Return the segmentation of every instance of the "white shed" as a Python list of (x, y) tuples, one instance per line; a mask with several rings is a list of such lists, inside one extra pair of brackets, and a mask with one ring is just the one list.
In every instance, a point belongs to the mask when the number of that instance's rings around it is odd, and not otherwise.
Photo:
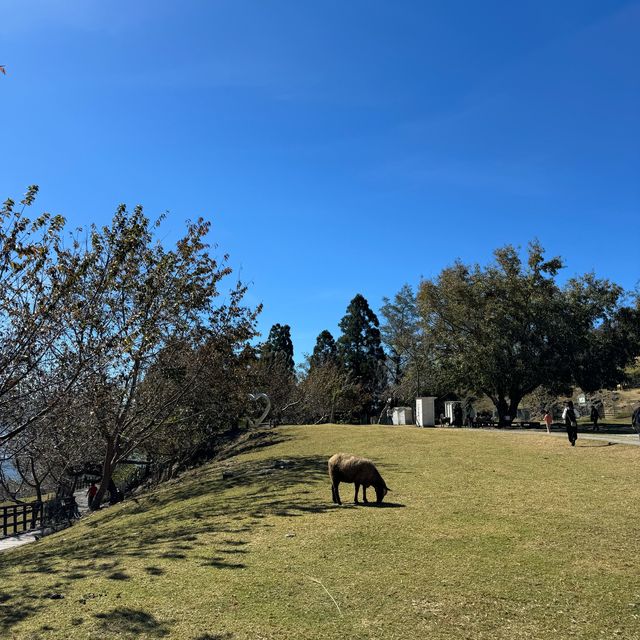
[(414, 424), (413, 417), (413, 412), (411, 407), (394, 407), (392, 415), (392, 423), (395, 425), (403, 425)]
[(420, 397), (416, 399), (416, 424), (421, 427), (430, 426), (435, 426), (435, 397)]

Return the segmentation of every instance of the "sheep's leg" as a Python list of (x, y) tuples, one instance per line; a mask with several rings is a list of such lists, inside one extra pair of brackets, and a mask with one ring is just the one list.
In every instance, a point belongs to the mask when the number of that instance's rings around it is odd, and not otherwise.
[(358, 494), (360, 486), (360, 484), (356, 483), (355, 484), (355, 492), (354, 503), (357, 504), (358, 504)]
[(340, 482), (336, 482), (336, 483), (332, 485), (332, 494), (333, 502), (336, 503), (340, 505), (342, 504), (340, 498), (338, 489), (339, 483)]
[(363, 485), (363, 501), (365, 504), (369, 502), (368, 501), (366, 495), (366, 485)]

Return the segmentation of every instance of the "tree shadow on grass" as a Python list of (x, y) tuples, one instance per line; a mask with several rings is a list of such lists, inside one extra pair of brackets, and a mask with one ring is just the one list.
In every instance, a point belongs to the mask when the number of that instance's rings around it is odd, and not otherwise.
[(121, 571), (117, 571), (107, 576), (107, 578), (111, 580), (126, 581), (131, 579), (131, 577), (127, 574)]
[[(42, 610), (57, 605), (46, 596), (54, 587), (63, 597), (82, 575), (91, 580), (120, 580), (134, 582), (137, 578), (128, 559), (135, 558), (149, 561), (143, 571), (159, 580), (167, 580), (171, 572), (156, 566), (157, 561), (183, 562), (189, 557), (201, 566), (209, 566), (214, 570), (240, 570), (252, 563), (246, 536), (259, 529), (272, 526), (267, 517), (299, 517), (323, 513), (333, 508), (331, 502), (312, 497), (307, 488), (320, 482), (328, 484), (325, 455), (245, 461), (224, 460), (218, 468), (201, 468), (180, 481), (164, 486), (156, 493), (138, 497), (138, 503), (125, 503), (84, 523), (91, 527), (71, 544), (44, 545), (34, 544), (0, 555), (0, 589), (4, 601), (0, 600), (0, 635)], [(99, 619), (107, 637), (121, 633), (144, 633), (151, 637), (161, 637), (168, 634), (168, 627), (143, 611), (119, 608)], [(17, 566), (22, 574), (38, 574), (38, 579), (19, 584), (14, 572)], [(48, 581), (43, 573), (53, 576)]]
[(135, 637), (145, 634), (145, 636), (158, 638), (168, 636), (170, 631), (168, 624), (159, 621), (152, 615), (142, 610), (138, 610), (127, 608), (117, 608), (108, 613), (103, 613), (95, 614), (95, 618), (99, 619), (101, 631), (106, 635), (103, 637), (111, 637), (117, 634)]
[(201, 566), (209, 566), (222, 569), (242, 569), (246, 568), (246, 565), (242, 563), (228, 562), (222, 558), (218, 557), (213, 557), (202, 563), (201, 562)]
[(276, 431), (272, 429), (259, 429), (261, 430), (250, 431), (246, 434), (242, 436), (231, 446), (225, 449), (223, 453), (215, 458), (219, 461), (235, 457), (239, 455), (283, 443), (292, 439), (292, 436), (285, 434), (281, 431)]
[(24, 598), (19, 597), (20, 590), (18, 591), (15, 598), (7, 594), (3, 594), (6, 604), (0, 601), (0, 636), (5, 637), (3, 632), (9, 632), (12, 627), (33, 615), (37, 614), (41, 608), (38, 602), (34, 600), (27, 600), (26, 597), (34, 597), (29, 595)]

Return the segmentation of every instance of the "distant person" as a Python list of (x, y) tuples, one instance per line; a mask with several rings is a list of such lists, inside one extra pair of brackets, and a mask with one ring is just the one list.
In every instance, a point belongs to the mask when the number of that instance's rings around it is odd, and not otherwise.
[(551, 433), (551, 427), (553, 423), (553, 416), (551, 410), (547, 410), (544, 415), (543, 419), (545, 423), (547, 431), (547, 433)]
[(600, 429), (598, 422), (599, 420), (599, 412), (597, 407), (594, 403), (591, 408), (590, 417), (593, 424), (593, 427), (594, 431), (599, 431)]
[(78, 505), (75, 497), (72, 493), (69, 497), (69, 512), (71, 518), (79, 518), (81, 514), (80, 513)]
[(87, 493), (88, 505), (89, 509), (93, 509), (93, 502), (98, 490), (98, 489), (95, 482), (92, 482), (90, 486), (87, 491)]
[(467, 412), (466, 419), (466, 425), (469, 429), (474, 427), (474, 420), (473, 411), (470, 407)]
[(41, 519), (43, 507), (43, 502), (37, 499), (32, 503), (32, 515), (31, 528), (34, 529), (36, 528), (37, 519)]
[(568, 401), (563, 411), (562, 416), (565, 422), (568, 438), (572, 446), (574, 446), (577, 439), (577, 415), (572, 401)]
[(632, 426), (636, 432), (640, 435), (640, 406), (638, 406), (634, 411), (632, 415)]
[(454, 426), (459, 427), (463, 426), (463, 413), (462, 408), (459, 404), (455, 404), (453, 411), (453, 418)]

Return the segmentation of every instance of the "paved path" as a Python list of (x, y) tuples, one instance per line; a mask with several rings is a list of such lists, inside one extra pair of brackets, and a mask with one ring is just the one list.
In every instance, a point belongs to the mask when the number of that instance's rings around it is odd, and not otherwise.
[[(637, 434), (609, 434), (602, 432), (582, 432), (578, 431), (578, 443), (581, 439), (596, 440), (603, 441), (614, 444), (623, 444), (635, 446), (640, 446), (640, 439)], [(562, 430), (554, 430), (547, 434), (545, 430), (511, 429), (487, 429), (492, 431), (513, 434), (545, 435), (567, 439), (566, 431)]]
[[(0, 539), (0, 553), (6, 550), (24, 545), (36, 541), (38, 537), (42, 537), (42, 529), (36, 529), (18, 535)], [(81, 516), (88, 512), (88, 506), (86, 492), (85, 488), (74, 493)]]

